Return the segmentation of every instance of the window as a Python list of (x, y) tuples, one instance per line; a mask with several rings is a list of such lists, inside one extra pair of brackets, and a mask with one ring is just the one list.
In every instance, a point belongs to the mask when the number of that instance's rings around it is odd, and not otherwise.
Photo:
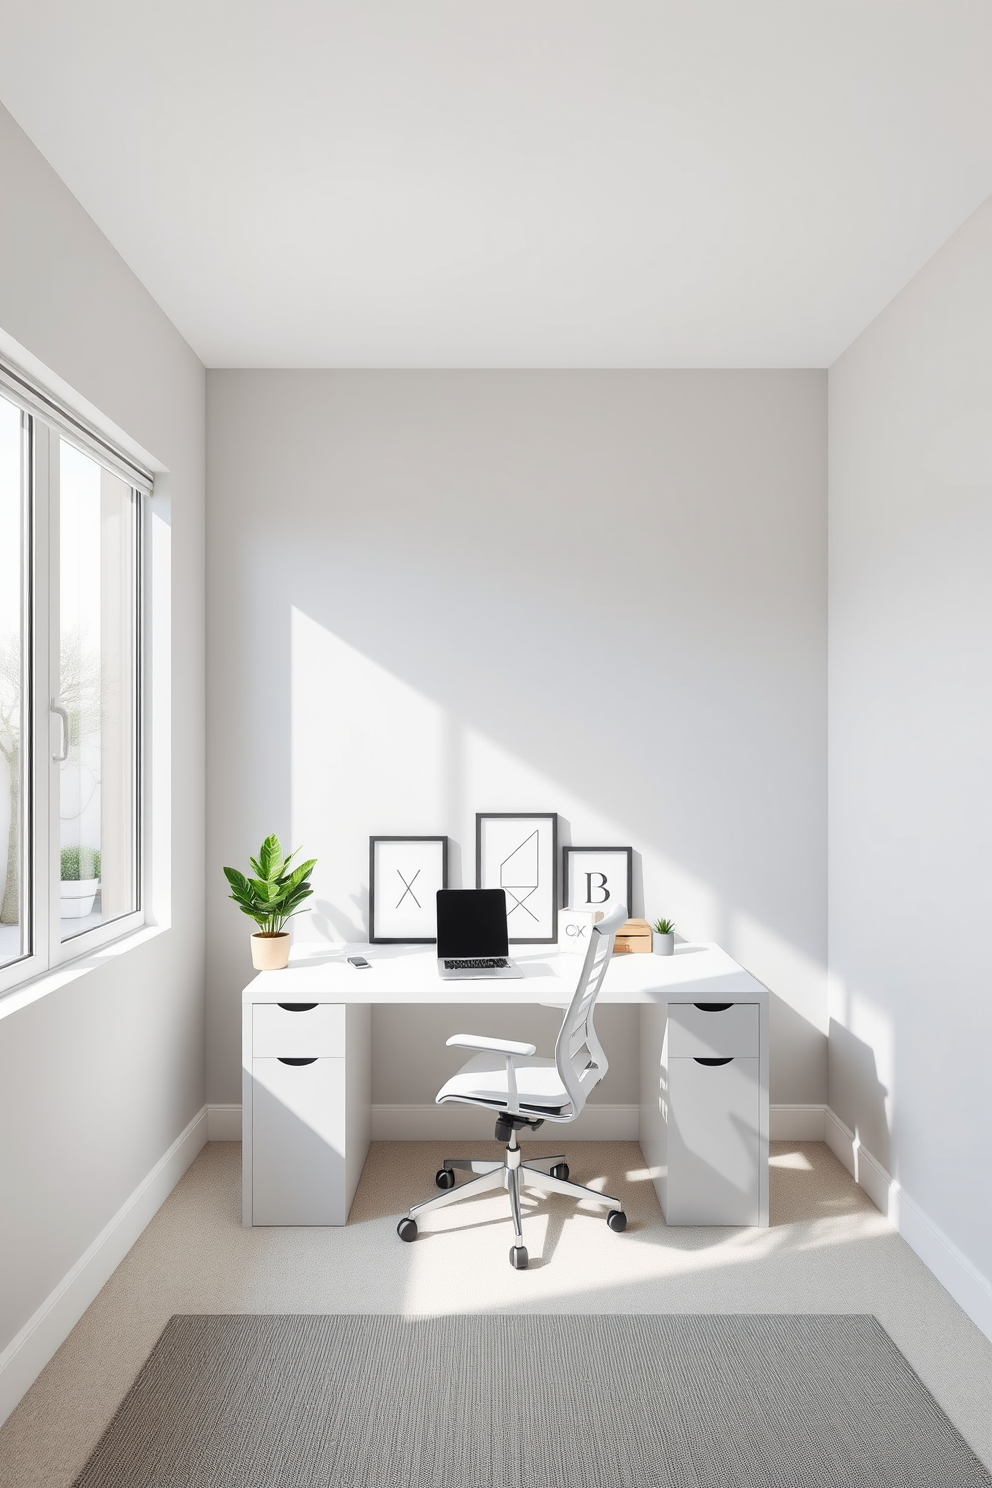
[(0, 368), (0, 990), (97, 947), (142, 923), (142, 535), (144, 501), (151, 479), (47, 396)]

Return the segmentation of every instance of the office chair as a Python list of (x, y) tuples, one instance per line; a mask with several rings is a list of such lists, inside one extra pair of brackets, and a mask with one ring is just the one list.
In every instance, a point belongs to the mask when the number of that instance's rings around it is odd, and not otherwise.
[[(435, 1180), (442, 1194), (411, 1207), (396, 1229), (401, 1239), (412, 1242), (418, 1234), (418, 1216), (501, 1186), (508, 1190), (514, 1229), (514, 1243), (508, 1255), (515, 1269), (526, 1269), (529, 1257), (523, 1241), (520, 1202), (521, 1185), (608, 1205), (607, 1221), (611, 1229), (622, 1232), (628, 1222), (618, 1199), (568, 1181), (569, 1170), (563, 1154), (522, 1161), (516, 1134), (525, 1127), (536, 1130), (546, 1121), (571, 1122), (581, 1113), (590, 1092), (607, 1074), (608, 1062), (593, 1027), (593, 1011), (613, 949), (615, 933), (627, 919), (627, 907), (619, 905), (592, 928), (591, 941), (580, 969), (576, 990), (565, 1013), (556, 1044), (554, 1059), (536, 1057), (536, 1045), (459, 1033), (447, 1040), (447, 1046), (479, 1050), (437, 1093), (436, 1104), (456, 1102), (497, 1110), (496, 1139), (507, 1143), (503, 1160), (446, 1159)], [(476, 1176), (456, 1189), (455, 1170), (464, 1170)]]

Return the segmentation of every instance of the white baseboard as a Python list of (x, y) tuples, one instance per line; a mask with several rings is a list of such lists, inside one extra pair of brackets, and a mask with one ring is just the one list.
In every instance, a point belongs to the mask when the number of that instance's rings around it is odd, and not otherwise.
[[(442, 1106), (426, 1104), (381, 1104), (371, 1106), (371, 1135), (373, 1140), (404, 1141), (440, 1140), (465, 1141), (493, 1139), (494, 1113), (453, 1104)], [(578, 1119), (566, 1127), (572, 1140), (638, 1140), (639, 1108), (635, 1105), (597, 1105), (588, 1105)], [(241, 1141), (241, 1105), (211, 1105), (206, 1108), (208, 1141)], [(521, 1140), (537, 1139), (546, 1144), (557, 1124), (548, 1122), (538, 1133), (521, 1132)]]
[[(432, 1104), (400, 1105), (372, 1105), (372, 1140), (436, 1140), (467, 1141), (492, 1139), (494, 1131), (494, 1112), (454, 1104), (439, 1106)], [(587, 1105), (576, 1121), (566, 1124), (547, 1122), (537, 1133), (521, 1132), (521, 1140), (536, 1140), (546, 1145), (555, 1139), (605, 1141), (638, 1140), (639, 1107), (635, 1105), (614, 1105), (594, 1104)]]
[(928, 1268), (985, 1336), (992, 1341), (992, 1284), (891, 1176), (839, 1117), (827, 1106), (825, 1114), (825, 1139), (833, 1152)]
[(783, 1104), (769, 1106), (769, 1136), (771, 1141), (824, 1141), (825, 1109), (823, 1104)]
[(0, 1355), (0, 1425), (7, 1418), (109, 1278), (208, 1139), (206, 1107), (201, 1109)]
[(207, 1141), (242, 1141), (242, 1104), (210, 1104), (206, 1106)]
[[(460, 1140), (484, 1139), (492, 1136), (493, 1117), (488, 1113), (454, 1105), (438, 1106), (430, 1104), (372, 1106), (372, 1136), (374, 1140)], [(578, 1120), (567, 1129), (576, 1140), (638, 1140), (639, 1114), (636, 1105), (588, 1105)], [(771, 1140), (824, 1141), (825, 1108), (822, 1104), (770, 1106), (770, 1136)], [(241, 1105), (213, 1104), (207, 1106), (207, 1141), (241, 1141)], [(545, 1142), (552, 1123), (548, 1123), (539, 1134)]]

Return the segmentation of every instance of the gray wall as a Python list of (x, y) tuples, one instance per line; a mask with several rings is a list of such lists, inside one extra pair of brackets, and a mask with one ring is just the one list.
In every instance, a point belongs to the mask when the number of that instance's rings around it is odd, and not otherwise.
[[(204, 371), (195, 356), (8, 114), (0, 107), (0, 343), (8, 353), (16, 342), (152, 454), (166, 470), (156, 484), (155, 521), (171, 533), (173, 621), (170, 634), (160, 635), (153, 687), (161, 704), (171, 703), (172, 735), (155, 741), (155, 911), (171, 928), (126, 955), (104, 958), (102, 966), (25, 1006), (20, 992), (0, 1001), (0, 1204), (0, 1351), (22, 1327), (203, 1105), (203, 721)], [(169, 570), (156, 574), (158, 602)]]
[(989, 200), (859, 338), (830, 371), (830, 741), (829, 746), (830, 1104), (912, 1200), (988, 1278), (992, 1275), (992, 1192), (989, 1185), (989, 1056), (992, 1045), (992, 956), (988, 934), (992, 896), (992, 814), (988, 808), (992, 761), (992, 358), (992, 204)]
[[(297, 922), (300, 937), (364, 938), (370, 833), (448, 833), (454, 841), (453, 883), (472, 883), (475, 811), (559, 810), (566, 842), (631, 844), (637, 852), (633, 912), (672, 915), (686, 938), (715, 938), (774, 990), (772, 1100), (799, 1103), (825, 1100), (825, 374), (816, 372), (358, 373), (354, 372), (208, 372), (208, 1099), (239, 1101), (239, 991), (250, 976), (246, 922), (225, 899), (221, 864), (240, 864), (272, 829), (318, 858), (314, 914)], [(377, 1100), (432, 1101), (451, 1011), (423, 1012), (417, 1022), (376, 1020)], [(614, 1025), (615, 1067), (601, 1091), (604, 1102), (634, 1100), (635, 1034), (631, 1017)], [(423, 1062), (416, 1082), (402, 1067)]]

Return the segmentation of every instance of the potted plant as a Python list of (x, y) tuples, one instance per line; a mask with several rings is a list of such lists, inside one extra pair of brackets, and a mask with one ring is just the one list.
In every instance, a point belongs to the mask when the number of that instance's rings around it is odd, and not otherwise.
[(60, 918), (85, 918), (92, 912), (100, 881), (100, 849), (76, 845), (62, 847), (60, 855)]
[(653, 950), (655, 954), (669, 956), (674, 954), (674, 936), (675, 922), (670, 919), (664, 917), (656, 919), (652, 926), (652, 933)]
[(254, 876), (247, 876), (230, 866), (223, 869), (232, 891), (229, 897), (235, 901), (241, 910), (258, 924), (259, 929), (251, 935), (252, 962), (256, 970), (282, 969), (288, 965), (290, 936), (284, 928), (289, 918), (301, 911), (302, 902), (313, 893), (308, 878), (317, 860), (308, 860), (294, 869), (290, 865), (299, 848), (284, 857), (279, 838), (274, 833), (264, 840), (257, 858), (248, 859)]

